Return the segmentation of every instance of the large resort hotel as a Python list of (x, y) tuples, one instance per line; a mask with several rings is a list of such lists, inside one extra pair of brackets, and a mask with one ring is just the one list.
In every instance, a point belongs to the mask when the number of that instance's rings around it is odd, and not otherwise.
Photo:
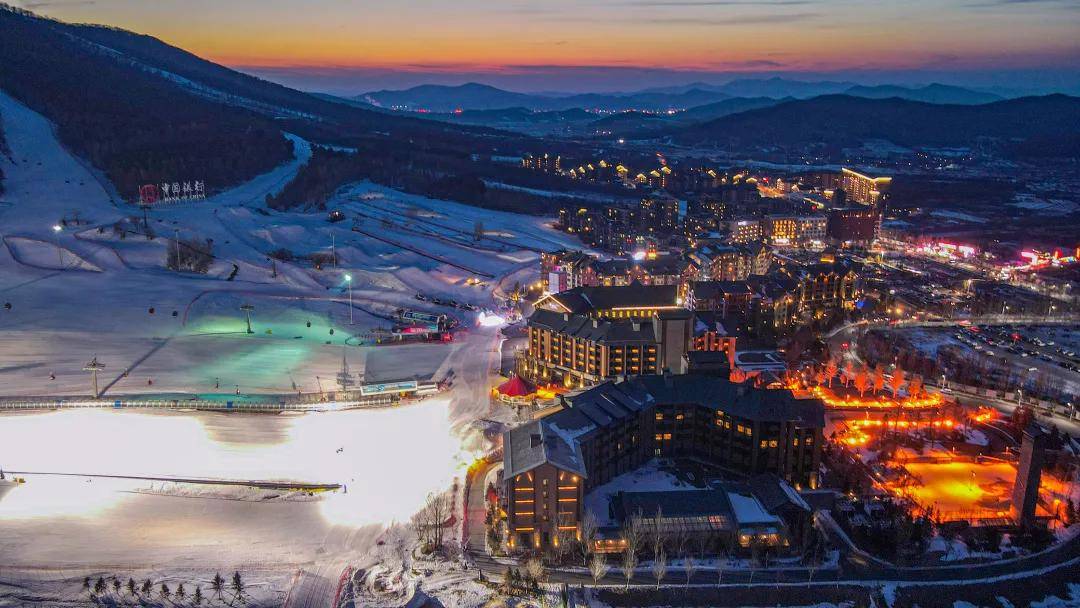
[(504, 433), (503, 495), (511, 546), (546, 547), (560, 530), (578, 530), (584, 514), (584, 500), (588, 492), (655, 459), (674, 462), (694, 462), (709, 466), (731, 481), (744, 481), (766, 473), (797, 490), (817, 488), (824, 423), (824, 406), (819, 399), (796, 399), (789, 390), (764, 390), (716, 376), (695, 374), (681, 375), (664, 374), (629, 378), (620, 382), (607, 382), (564, 400), (562, 409)]

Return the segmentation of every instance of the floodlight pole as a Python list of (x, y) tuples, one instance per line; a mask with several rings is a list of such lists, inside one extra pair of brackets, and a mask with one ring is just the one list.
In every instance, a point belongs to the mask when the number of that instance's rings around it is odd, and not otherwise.
[(54, 236), (55, 244), (57, 249), (59, 265), (59, 269), (63, 270), (64, 265), (63, 260), (63, 250), (60, 243), (59, 235), (62, 230), (62, 225), (57, 224), (52, 227), (54, 232)]
[(351, 274), (345, 274), (345, 280), (347, 284), (348, 294), (350, 325), (354, 324), (354, 313), (353, 309), (352, 288), (352, 278)]
[(174, 239), (176, 255), (176, 271), (181, 273), (181, 257), (180, 252), (179, 231), (179, 227), (174, 230)]
[(241, 304), (240, 309), (245, 313), (246, 329), (246, 333), (250, 334), (254, 333), (251, 326), (250, 313), (254, 310), (254, 306), (250, 304)]

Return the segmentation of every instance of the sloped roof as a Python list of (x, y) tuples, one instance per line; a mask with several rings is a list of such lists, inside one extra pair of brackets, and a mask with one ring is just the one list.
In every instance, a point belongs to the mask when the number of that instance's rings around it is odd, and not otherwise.
[(677, 286), (672, 285), (658, 286), (646, 286), (636, 282), (628, 286), (586, 287), (578, 287), (551, 295), (546, 298), (556, 302), (560, 308), (572, 314), (587, 314), (602, 310), (621, 308), (643, 308), (673, 306), (677, 306)]
[(534, 392), (533, 388), (519, 376), (516, 375), (511, 378), (497, 387), (497, 391), (503, 395), (513, 397), (519, 397), (528, 395)]
[(716, 376), (699, 375), (655, 376), (637, 376), (621, 382), (606, 382), (572, 397), (565, 408), (539, 420), (531, 421), (504, 434), (504, 464), (507, 477), (517, 475), (547, 462), (561, 469), (588, 477), (580, 449), (580, 440), (599, 428), (609, 426), (659, 404), (694, 404), (711, 409), (720, 409), (742, 418), (763, 421), (794, 421), (818, 429), (824, 426), (824, 406), (820, 400), (796, 400), (790, 391), (757, 389)]
[(528, 325), (585, 340), (599, 343), (612, 342), (652, 342), (656, 340), (651, 320), (613, 320), (595, 319), (579, 314), (561, 313), (544, 309), (538, 309), (529, 317)]
[(575, 434), (580, 429), (556, 427), (552, 429), (550, 419), (531, 421), (504, 434), (504, 468), (506, 477), (512, 477), (529, 471), (543, 464), (548, 463), (562, 470), (586, 476), (585, 466)]

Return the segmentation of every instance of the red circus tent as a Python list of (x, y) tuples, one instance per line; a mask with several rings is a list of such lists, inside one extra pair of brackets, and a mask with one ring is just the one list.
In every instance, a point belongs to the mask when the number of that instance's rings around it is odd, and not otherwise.
[(505, 382), (497, 387), (497, 391), (502, 395), (510, 397), (523, 397), (532, 394), (535, 390), (530, 385), (519, 376), (515, 375)]

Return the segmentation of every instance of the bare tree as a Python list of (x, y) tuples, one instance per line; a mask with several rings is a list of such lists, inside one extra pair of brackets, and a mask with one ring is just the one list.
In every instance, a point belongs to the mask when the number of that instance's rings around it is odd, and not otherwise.
[(594, 514), (590, 511), (586, 510), (580, 524), (580, 542), (579, 547), (583, 560), (583, 565), (587, 565), (591, 554), (598, 530), (598, 521)]
[(652, 547), (654, 558), (663, 548), (666, 540), (662, 525), (663, 523), (663, 517), (662, 510), (658, 507), (655, 514), (651, 519), (652, 523), (649, 533), (650, 543)]
[(822, 557), (816, 546), (810, 552), (805, 563), (808, 569), (809, 573), (807, 586), (809, 587), (812, 583), (815, 572), (822, 564)]
[(428, 544), (431, 550), (436, 550), (442, 547), (445, 533), (445, 524), (452, 512), (452, 501), (448, 494), (433, 493), (428, 495), (425, 505), (414, 517), (412, 521), (412, 528), (419, 542)]
[(708, 553), (712, 539), (710, 534), (703, 532), (694, 536), (694, 540), (699, 558), (703, 560)]
[(628, 591), (629, 584), (635, 574), (638, 561), (636, 552), (627, 547), (624, 551), (623, 555), (622, 570), (626, 583), (626, 588)]
[(607, 563), (605, 555), (602, 553), (593, 553), (589, 564), (589, 569), (594, 581), (594, 585), (598, 585), (600, 581), (606, 576), (610, 568)]
[(691, 536), (688, 529), (681, 525), (680, 525), (672, 532), (670, 542), (675, 551), (676, 556), (682, 556), (689, 553), (689, 547)]
[(166, 252), (166, 268), (177, 271), (186, 271), (206, 274), (214, 260), (213, 249), (213, 244), (211, 240), (202, 241), (198, 239), (184, 240), (172, 239), (168, 245)]
[(655, 554), (651, 569), (655, 579), (656, 579), (656, 588), (659, 589), (661, 583), (667, 573), (667, 569), (668, 569), (666, 552), (661, 548), (659, 552)]
[(697, 563), (695, 557), (691, 552), (687, 552), (683, 558), (683, 568), (686, 575), (686, 586), (688, 587), (691, 579), (697, 570)]
[(554, 536), (552, 549), (556, 559), (556, 563), (560, 564), (564, 563), (566, 557), (574, 547), (574, 543), (577, 529), (574, 523), (572, 514), (560, 514), (557, 519), (557, 524)]
[(412, 516), (410, 523), (410, 527), (415, 536), (417, 544), (424, 544), (426, 528), (425, 523), (425, 515), (426, 507)]
[(541, 602), (544, 603), (545, 592), (542, 585), (545, 577), (546, 571), (543, 562), (540, 558), (532, 558), (526, 562), (525, 568), (528, 576), (535, 581), (540, 588), (541, 598)]
[(718, 585), (722, 585), (723, 583), (724, 570), (726, 565), (727, 559), (726, 553), (722, 550), (720, 555), (718, 555), (717, 562)]
[(641, 545), (644, 539), (644, 532), (642, 523), (640, 510), (639, 512), (628, 517), (624, 521), (621, 532), (621, 536), (627, 550), (636, 555), (641, 548)]

